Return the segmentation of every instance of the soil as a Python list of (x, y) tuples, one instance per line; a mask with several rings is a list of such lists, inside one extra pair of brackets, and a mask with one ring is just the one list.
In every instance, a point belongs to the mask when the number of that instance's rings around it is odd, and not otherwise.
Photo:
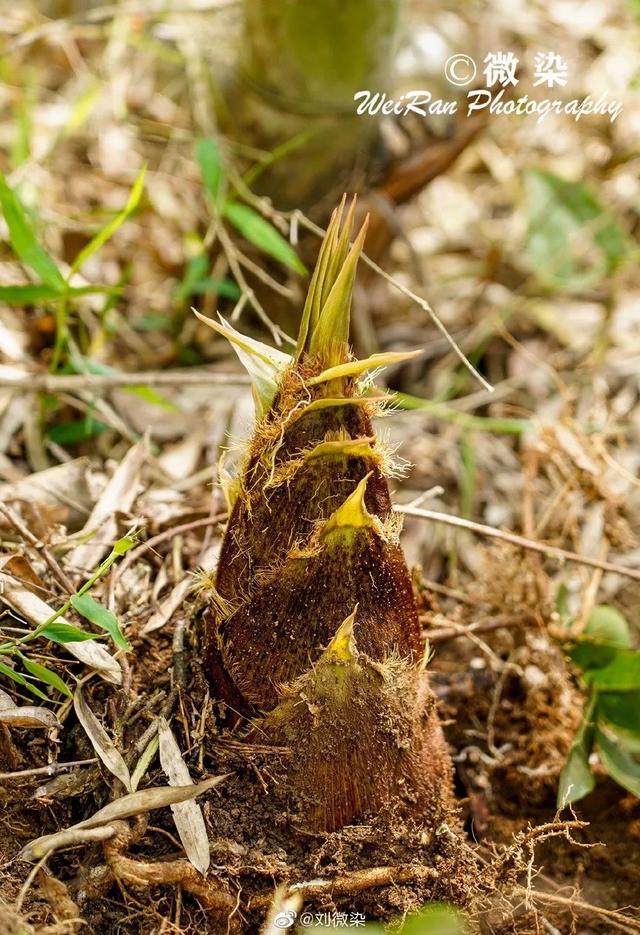
[[(594, 933), (636, 930), (608, 912), (640, 902), (640, 803), (604, 777), (576, 814), (555, 815), (556, 780), (580, 713), (579, 690), (561, 652), (542, 628), (504, 628), (488, 635), (482, 649), (493, 656), (490, 666), (469, 640), (443, 640), (430, 668), (456, 770), (456, 791), (461, 810), (432, 835), (389, 811), (329, 835), (302, 831), (276, 780), (290, 753), (243, 742), (240, 733), (223, 728), (197, 661), (197, 633), (188, 642), (185, 688), (176, 692), (172, 724), (194, 779), (228, 772), (227, 780), (201, 798), (211, 846), (210, 886), (227, 900), (221, 910), (204, 909), (187, 885), (158, 885), (113, 878), (120, 857), (163, 868), (186, 863), (167, 808), (132, 822), (120, 844), (82, 846), (53, 855), (26, 895), (19, 917), (4, 916), (1, 933), (73, 931), (80, 915), (86, 931), (100, 935), (149, 935), (162, 932), (259, 932), (276, 887), (304, 882), (305, 906), (317, 912), (339, 910), (394, 921), (432, 900), (446, 900), (468, 909), (475, 931), (522, 935), (542, 931)], [(14, 858), (28, 841), (91, 815), (113, 795), (110, 774), (91, 765), (48, 780), (38, 777), (2, 781), (2, 852), (4, 900), (15, 900), (33, 866)], [(153, 635), (133, 676), (133, 688), (145, 698), (125, 735), (125, 749), (132, 747), (166, 700), (172, 662), (171, 627)], [(1, 732), (1, 769), (31, 769), (47, 762), (47, 744), (27, 731)], [(63, 762), (92, 756), (81, 729), (66, 729), (57, 756)], [(153, 765), (144, 784), (162, 784), (163, 774)], [(98, 707), (106, 690), (93, 682), (91, 702)], [(495, 659), (507, 666), (497, 673)]]

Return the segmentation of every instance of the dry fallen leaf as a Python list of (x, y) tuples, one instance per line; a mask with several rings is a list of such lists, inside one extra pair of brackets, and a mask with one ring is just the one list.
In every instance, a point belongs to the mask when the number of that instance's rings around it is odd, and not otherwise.
[(0, 570), (3, 569), (26, 585), (28, 585), (37, 590), (46, 590), (44, 583), (26, 557), (17, 553), (0, 556)]
[(167, 597), (163, 600), (158, 608), (152, 615), (144, 626), (141, 631), (141, 635), (144, 636), (164, 626), (172, 617), (175, 612), (183, 603), (193, 586), (193, 580), (189, 577), (187, 577), (173, 588)]
[(91, 536), (87, 542), (78, 545), (68, 554), (67, 560), (74, 569), (89, 572), (95, 568), (110, 549), (117, 536), (117, 528), (116, 513), (130, 511), (136, 496), (138, 475), (148, 452), (146, 444), (142, 442), (131, 447), (120, 463), (95, 505), (81, 532)]
[(100, 828), (118, 819), (126, 819), (145, 812), (190, 800), (220, 784), (230, 774), (224, 774), (202, 781), (201, 783), (175, 787), (168, 786), (151, 788), (131, 793), (113, 801), (85, 820), (60, 831), (38, 838), (31, 842), (21, 851), (20, 858), (26, 860), (37, 860), (57, 849), (70, 843), (69, 833), (79, 830)]
[(81, 686), (74, 692), (74, 709), (79, 721), (88, 737), (95, 751), (109, 771), (121, 781), (127, 790), (131, 792), (131, 780), (129, 770), (122, 756), (89, 706), (82, 692)]
[[(194, 800), (188, 800), (171, 806), (175, 825), (188, 858), (195, 868), (204, 875), (210, 864), (209, 842), (205, 823), (201, 808)], [(193, 782), (187, 766), (184, 761), (178, 744), (166, 720), (161, 718), (159, 724), (159, 750), (160, 762), (171, 786), (180, 787)]]
[(42, 707), (29, 705), (17, 706), (9, 694), (0, 689), (0, 722), (12, 726), (28, 728), (34, 727), (39, 728), (43, 727), (47, 729), (60, 727), (60, 723), (55, 715), (51, 710)]
[(0, 485), (0, 500), (6, 503), (22, 502), (48, 509), (41, 509), (42, 515), (52, 514), (56, 522), (63, 522), (69, 532), (75, 531), (86, 519), (91, 507), (92, 500), (87, 481), (88, 458), (82, 457), (32, 474), (16, 482)]

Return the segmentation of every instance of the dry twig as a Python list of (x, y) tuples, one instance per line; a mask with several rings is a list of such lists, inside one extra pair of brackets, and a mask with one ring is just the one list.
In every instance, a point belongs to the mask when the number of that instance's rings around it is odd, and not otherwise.
[(516, 534), (483, 524), (477, 523), (454, 515), (406, 506), (396, 506), (396, 511), (405, 514), (464, 529), (479, 535), (500, 540), (521, 548), (527, 549), (566, 561), (600, 569), (631, 578), (635, 580), (640, 580), (640, 570), (625, 567), (616, 563), (599, 560), (547, 544), (538, 542)]

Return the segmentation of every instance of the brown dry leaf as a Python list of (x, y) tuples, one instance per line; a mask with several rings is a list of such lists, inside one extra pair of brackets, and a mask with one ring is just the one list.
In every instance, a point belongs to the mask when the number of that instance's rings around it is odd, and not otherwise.
[[(85, 521), (91, 507), (92, 500), (87, 481), (88, 458), (82, 457), (30, 475), (13, 483), (0, 485), (0, 500), (7, 503), (22, 502), (40, 507), (42, 514), (53, 522), (63, 523), (69, 531), (74, 531)], [(0, 525), (5, 521), (0, 517)]]
[(230, 774), (223, 774), (192, 785), (154, 787), (128, 794), (111, 802), (87, 819), (61, 831), (38, 838), (31, 842), (21, 851), (20, 858), (26, 860), (37, 860), (49, 853), (70, 843), (70, 833), (80, 830), (102, 828), (110, 822), (120, 819), (126, 819), (153, 810), (193, 799), (221, 783)]
[[(34, 625), (39, 626), (51, 617), (55, 611), (45, 602), (30, 591), (22, 584), (12, 577), (0, 573), (0, 599)], [(66, 643), (65, 647), (75, 658), (96, 671), (107, 681), (119, 686), (122, 681), (122, 672), (117, 662), (100, 642), (92, 640), (85, 640), (81, 642)], [(69, 624), (62, 615), (57, 622)]]
[(71, 566), (78, 570), (89, 572), (95, 568), (109, 550), (117, 536), (117, 522), (115, 516), (117, 512), (127, 512), (131, 509), (137, 493), (138, 474), (148, 452), (145, 442), (141, 442), (130, 448), (113, 475), (95, 505), (81, 532), (91, 536), (89, 541), (76, 546), (68, 555), (67, 559)]
[(89, 706), (82, 692), (81, 686), (74, 692), (74, 708), (79, 721), (88, 737), (95, 751), (109, 771), (121, 781), (127, 790), (131, 792), (131, 779), (129, 770), (122, 756)]
[[(190, 862), (203, 876), (207, 872), (210, 862), (209, 842), (205, 823), (201, 808), (195, 801), (189, 800), (170, 806), (179, 836)], [(171, 786), (178, 787), (193, 783), (187, 766), (184, 761), (178, 744), (166, 720), (161, 717), (158, 730), (160, 762)]]
[(187, 577), (172, 589), (168, 596), (162, 601), (159, 607), (152, 615), (144, 626), (141, 631), (141, 635), (144, 636), (164, 626), (183, 603), (193, 586), (193, 580), (189, 577)]
[(37, 589), (46, 590), (44, 583), (25, 556), (17, 554), (0, 555), (0, 570), (5, 569), (14, 577), (23, 583)]
[(28, 705), (22, 706), (17, 706), (9, 694), (0, 689), (0, 723), (4, 723), (10, 726), (29, 728), (33, 727), (50, 729), (61, 727), (60, 723), (54, 713), (46, 708)]

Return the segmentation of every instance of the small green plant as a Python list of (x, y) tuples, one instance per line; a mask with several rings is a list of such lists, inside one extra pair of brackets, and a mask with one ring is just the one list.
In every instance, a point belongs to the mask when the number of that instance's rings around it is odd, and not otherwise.
[(75, 257), (65, 277), (56, 262), (40, 243), (26, 211), (17, 194), (8, 184), (4, 176), (0, 173), (0, 205), (8, 228), (9, 242), (15, 254), (22, 264), (33, 271), (40, 280), (33, 283), (0, 286), (0, 300), (10, 304), (21, 305), (46, 303), (53, 305), (56, 322), (56, 339), (51, 365), (51, 370), (56, 370), (67, 347), (69, 334), (68, 323), (71, 304), (78, 297), (90, 294), (110, 294), (117, 292), (117, 288), (100, 285), (72, 286), (72, 279), (89, 258), (102, 248), (105, 244), (138, 207), (144, 188), (145, 168), (137, 176), (125, 206), (100, 229), (94, 235)]
[(574, 739), (561, 775), (558, 793), (558, 806), (562, 807), (577, 801), (591, 792), (595, 784), (590, 762), (591, 752), (597, 752), (602, 764), (613, 779), (630, 793), (640, 796), (640, 651), (632, 648), (628, 622), (616, 609), (601, 604), (592, 610), (583, 633), (568, 646), (569, 655), (580, 671), (587, 690), (587, 697), (583, 719)]
[[(125, 536), (117, 541), (108, 556), (79, 590), (68, 598), (55, 613), (32, 631), (21, 637), (0, 642), (0, 673), (41, 699), (48, 700), (47, 696), (33, 681), (49, 685), (67, 697), (73, 696), (71, 690), (61, 677), (44, 665), (32, 658), (29, 651), (36, 640), (43, 639), (62, 645), (82, 641), (99, 639), (101, 634), (82, 629), (59, 618), (72, 609), (79, 615), (109, 636), (119, 649), (130, 651), (131, 647), (122, 632), (115, 616), (88, 593), (95, 583), (107, 574), (114, 562), (136, 544), (132, 536)], [(10, 658), (14, 666), (2, 661), (2, 657)], [(24, 671), (14, 667), (19, 663)]]
[(593, 287), (605, 277), (611, 274), (631, 255), (633, 244), (613, 216), (585, 184), (567, 180), (548, 171), (532, 169), (525, 174), (525, 184), (528, 219), (526, 242), (527, 254), (540, 284), (552, 291), (576, 292)]
[(293, 248), (276, 228), (250, 205), (228, 194), (230, 183), (225, 173), (219, 149), (214, 138), (199, 139), (196, 148), (196, 155), (204, 185), (215, 213), (226, 220), (248, 241), (268, 255), (299, 274), (305, 274), (306, 270)]

